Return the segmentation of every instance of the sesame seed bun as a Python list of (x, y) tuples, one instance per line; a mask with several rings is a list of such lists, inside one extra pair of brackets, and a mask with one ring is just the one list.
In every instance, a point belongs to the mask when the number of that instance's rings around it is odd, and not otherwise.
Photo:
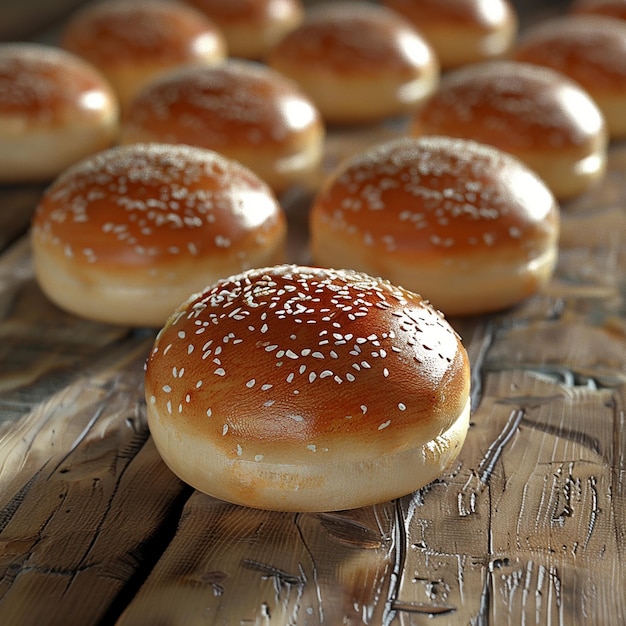
[(107, 0), (82, 8), (73, 14), (65, 26), (61, 38), (62, 47), (86, 59), (101, 70), (113, 86), (121, 104), (124, 109), (143, 87), (157, 77), (179, 66), (193, 64), (213, 64), (223, 61), (227, 55), (226, 42), (219, 28), (202, 13), (183, 3), (166, 0)]
[(578, 83), (589, 93), (605, 116), (610, 137), (615, 140), (626, 137), (626, 45), (626, 22), (615, 18), (597, 15), (579, 15), (572, 14), (552, 18), (538, 23), (527, 29), (520, 38), (512, 56), (517, 60), (551, 68), (564, 74)]
[(90, 157), (64, 172), (45, 192), (33, 217), (32, 242), (35, 273), (42, 290), (60, 307), (83, 317), (123, 325), (160, 327), (179, 303), (208, 283), (246, 268), (282, 261), (287, 221), (272, 191), (248, 169), (213, 152), (192, 147), (155, 144), (137, 144), (132, 146), (114, 148)]
[(384, 5), (396, 11), (410, 21), (432, 45), (439, 60), (442, 69), (446, 70), (506, 55), (515, 43), (518, 29), (518, 18), (514, 5), (506, 0), (382, 0)]
[(125, 144), (151, 141), (188, 144), (211, 149), (239, 161), (251, 169), (278, 193), (297, 185), (309, 186), (316, 183), (323, 150), (324, 128), (318, 111), (308, 97), (293, 82), (267, 67), (255, 62), (231, 59), (215, 67), (192, 67), (172, 73), (152, 83), (134, 100), (123, 118), (120, 141)]
[(557, 71), (536, 65), (513, 61), (493, 61), (474, 64), (450, 72), (442, 80), (438, 89), (415, 115), (411, 124), (411, 132), (415, 135), (446, 135), (473, 140), (494, 146), (517, 157), (537, 173), (559, 199), (571, 198), (585, 191), (602, 179), (606, 170), (608, 134), (603, 114), (589, 94), (577, 83)]
[(309, 9), (303, 22), (288, 34), (268, 53), (266, 60), (270, 66), (296, 81), (315, 103), (326, 121), (333, 124), (357, 124), (373, 122), (400, 115), (415, 109), (436, 86), (439, 78), (439, 65), (433, 49), (409, 22), (391, 10), (367, 2), (329, 2)]
[(112, 88), (102, 74), (82, 59), (68, 52), (47, 45), (31, 43), (0, 43), (0, 182), (7, 183), (49, 181), (68, 166), (89, 155), (110, 146), (115, 139), (118, 129), (118, 103)]
[(537, 175), (515, 158), (495, 148), (467, 140), (433, 136), (393, 140), (365, 151), (339, 165), (315, 198), (310, 216), (311, 250), (314, 264), (330, 267), (348, 267), (386, 278), (394, 283), (421, 294), (447, 315), (464, 315), (494, 311), (513, 305), (540, 289), (549, 280), (556, 262), (559, 225), (559, 209), (553, 194)]
[(439, 476), (458, 455), (469, 425), (469, 364), (461, 340), (441, 315), (417, 295), (370, 276), (354, 272), (287, 265), (253, 270), (217, 282), (181, 304), (160, 332), (147, 362), (145, 382), (149, 429), (162, 458), (177, 475), (197, 489), (224, 500), (251, 507), (297, 511), (317, 511), (353, 508), (389, 500), (417, 489)]

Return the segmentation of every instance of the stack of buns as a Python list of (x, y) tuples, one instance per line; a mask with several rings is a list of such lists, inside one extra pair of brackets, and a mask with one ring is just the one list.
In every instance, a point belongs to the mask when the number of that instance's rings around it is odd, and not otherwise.
[[(625, 136), (626, 21), (586, 14), (583, 0), (568, 15), (527, 29), (518, 37), (518, 17), (507, 0), (339, 2), (310, 7), (293, 0), (250, 2), (104, 0), (74, 14), (57, 45), (11, 44), (0, 45), (0, 183), (49, 181), (33, 216), (30, 235), (36, 279), (51, 301), (70, 313), (107, 323), (160, 329), (148, 359), (145, 379), (149, 426), (164, 461), (186, 482), (212, 495), (244, 505), (283, 510), (331, 510), (363, 506), (404, 495), (436, 478), (455, 461), (469, 428), (469, 359), (447, 316), (492, 314), (516, 305), (547, 287), (557, 264), (561, 202), (585, 192), (604, 177), (609, 140)], [(307, 225), (309, 265), (289, 265), (287, 191), (306, 190), (308, 212), (296, 217)], [(371, 128), (393, 129), (394, 140), (365, 145), (335, 167), (326, 162), (329, 134)]]

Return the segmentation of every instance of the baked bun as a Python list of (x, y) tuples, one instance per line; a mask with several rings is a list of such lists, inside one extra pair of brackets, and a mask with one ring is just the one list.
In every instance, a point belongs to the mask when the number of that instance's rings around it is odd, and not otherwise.
[(35, 273), (42, 290), (59, 306), (80, 316), (104, 322), (134, 326), (161, 326), (179, 303), (208, 283), (246, 268), (282, 261), (286, 227), (284, 215), (271, 190), (248, 169), (213, 152), (186, 146), (138, 145), (112, 148), (80, 162), (62, 174), (43, 195), (33, 219), (32, 240)]
[(286, 34), (300, 23), (303, 17), (304, 9), (301, 0), (186, 0), (186, 2), (201, 11), (217, 24), (225, 36), (230, 56), (258, 60), (262, 59), (266, 52)]
[(449, 69), (506, 55), (514, 45), (518, 30), (518, 17), (514, 6), (506, 0), (383, 0), (383, 4), (402, 15), (415, 25), (433, 47), (443, 69)]
[(516, 48), (513, 56), (518, 60), (545, 66), (561, 72), (577, 82), (590, 94), (604, 114), (611, 138), (626, 138), (626, 41), (626, 22), (614, 18), (590, 15), (566, 15), (543, 21), (525, 31)]
[(267, 62), (278, 71), (295, 80), (317, 105), (325, 120), (334, 124), (350, 124), (376, 121), (411, 111), (435, 89), (439, 76), (439, 66), (432, 48), (406, 20), (394, 12), (383, 7), (361, 2), (334, 2), (311, 8), (300, 26), (289, 33), (268, 53)]
[(602, 15), (619, 19), (626, 20), (626, 0), (574, 0), (569, 7), (570, 12), (576, 14), (587, 14)]
[(594, 101), (578, 84), (559, 72), (535, 65), (512, 61), (490, 61), (471, 65), (450, 72), (444, 76), (438, 89), (412, 119), (411, 130), (412, 135), (446, 135), (473, 140), (494, 146), (519, 158), (538, 174), (544, 180), (559, 199), (569, 198), (581, 193), (602, 178), (606, 170), (608, 136), (603, 115)]
[(51, 46), (31, 43), (0, 43), (0, 183), (48, 181), (68, 166), (90, 154), (108, 147), (114, 142), (118, 128), (118, 104), (112, 89), (100, 72), (83, 60), (69, 53)]
[(87, 6), (75, 13), (64, 28), (60, 44), (66, 49), (85, 58), (101, 70), (112, 84), (123, 107), (127, 105), (141, 89), (155, 78), (178, 66), (192, 64), (214, 64), (222, 61), (227, 55), (225, 39), (218, 27), (203, 14), (182, 3), (168, 0), (107, 0)]
[(185, 143), (215, 150), (246, 165), (278, 192), (297, 184), (308, 184), (315, 179), (322, 159), (324, 136), (324, 127), (317, 109), (293, 82), (267, 67), (251, 61), (229, 60), (215, 67), (192, 67), (171, 73), (148, 86), (132, 103), (122, 121), (121, 143), (150, 142)]
[(357, 272), (292, 266), (257, 269), (219, 281), (185, 302), (175, 311), (159, 334), (147, 362), (145, 385), (149, 427), (157, 448), (167, 465), (184, 481), (210, 495), (249, 507), (293, 511), (322, 511), (355, 508), (389, 500), (410, 493), (437, 478), (458, 455), (469, 427), (469, 361), (459, 338), (442, 316), (417, 295), (375, 278)]
[(311, 252), (315, 264), (331, 267), (349, 267), (388, 279), (394, 283), (421, 294), (447, 315), (464, 315), (491, 312), (511, 306), (534, 293), (549, 280), (556, 262), (559, 224), (559, 210), (554, 196), (537, 175), (515, 158), (495, 148), (471, 141), (446, 137), (420, 137), (394, 140), (374, 147), (344, 162), (328, 179), (314, 201), (310, 216)]

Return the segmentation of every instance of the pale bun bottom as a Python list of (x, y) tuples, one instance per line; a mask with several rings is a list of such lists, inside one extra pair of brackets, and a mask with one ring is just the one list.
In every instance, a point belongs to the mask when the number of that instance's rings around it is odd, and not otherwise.
[(254, 255), (248, 254), (243, 262), (235, 258), (220, 262), (215, 260), (208, 261), (182, 260), (172, 263), (170, 267), (158, 269), (119, 269), (108, 271), (94, 264), (90, 266), (84, 261), (79, 264), (37, 243), (36, 236), (32, 242), (34, 269), (39, 286), (50, 300), (64, 310), (80, 317), (104, 323), (127, 326), (160, 328), (179, 305), (192, 295), (218, 280), (249, 267), (270, 265), (284, 261), (284, 245), (283, 240)]
[(429, 28), (424, 34), (436, 52), (442, 69), (451, 69), (490, 59), (502, 58), (509, 51), (516, 37), (517, 27), (514, 21), (488, 33), (478, 28), (473, 29), (469, 27), (455, 28), (450, 25), (439, 28)]
[(111, 114), (91, 124), (74, 121), (65, 125), (15, 130), (10, 130), (11, 122), (0, 120), (0, 183), (43, 182), (51, 180), (71, 165), (88, 156), (111, 146), (116, 138), (118, 130), (117, 111), (112, 111)]
[(626, 138), (626, 94), (622, 93), (616, 94), (609, 94), (595, 93), (589, 90), (589, 92), (604, 115), (606, 122), (609, 136), (613, 139), (622, 139)]
[(391, 71), (386, 74), (366, 76), (338, 74), (334, 75), (313, 69), (299, 68), (286, 64), (282, 61), (271, 61), (273, 68), (295, 80), (316, 105), (322, 116), (328, 123), (342, 125), (370, 123), (412, 112), (436, 89), (439, 79), (439, 71), (435, 66), (419, 75), (411, 78), (404, 76), (394, 76)]
[(534, 171), (545, 182), (557, 199), (566, 200), (582, 194), (603, 178), (606, 171), (608, 157), (606, 143), (598, 140), (598, 146), (584, 155), (571, 151), (564, 150), (559, 153), (551, 154), (547, 152), (519, 152), (514, 155)]
[(319, 235), (313, 239), (312, 246), (313, 259), (316, 264), (328, 267), (347, 267), (385, 278), (393, 283), (419, 294), (447, 316), (462, 316), (495, 312), (511, 307), (539, 291), (547, 284), (552, 275), (557, 259), (557, 242), (542, 254), (530, 260), (499, 257), (493, 254), (487, 254), (457, 258), (453, 256), (427, 259), (415, 257), (412, 261), (401, 259), (370, 249), (360, 255), (338, 236), (331, 240), (330, 234), (326, 234), (323, 238)]
[(294, 15), (292, 20), (273, 25), (262, 25), (256, 24), (248, 25), (221, 24), (222, 31), (226, 38), (229, 56), (253, 60), (260, 60), (291, 30), (299, 24), (301, 15)]
[[(155, 406), (148, 401), (148, 423), (156, 447), (165, 462), (179, 478), (204, 493), (229, 502), (249, 507), (282, 511), (317, 512), (351, 509), (388, 501), (415, 491), (436, 479), (450, 466), (459, 454), (469, 428), (470, 402), (468, 398), (466, 406), (450, 427), (435, 439), (405, 450), (364, 460), (349, 459), (349, 455), (338, 455), (330, 462), (323, 461), (281, 464), (235, 458), (202, 440), (202, 434), (190, 429), (182, 433), (183, 425), (168, 415), (160, 416)], [(352, 449), (358, 449), (358, 435), (352, 444)]]

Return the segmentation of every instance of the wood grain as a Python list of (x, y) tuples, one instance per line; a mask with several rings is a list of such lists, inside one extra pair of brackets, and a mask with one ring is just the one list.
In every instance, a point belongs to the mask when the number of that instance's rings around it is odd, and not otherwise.
[[(373, 507), (322, 514), (275, 513), (233, 506), (189, 489), (164, 466), (153, 445), (146, 425), (142, 367), (155, 332), (94, 323), (63, 312), (46, 300), (33, 275), (27, 228), (42, 187), (4, 187), (0, 193), (0, 625), (267, 625), (507, 625), (530, 624), (611, 626), (626, 623), (626, 186), (626, 145), (613, 145), (607, 178), (590, 192), (563, 206), (561, 247), (557, 273), (546, 290), (511, 310), (488, 316), (450, 320), (465, 341), (472, 367), (472, 425), (461, 455), (442, 477), (412, 495)], [(289, 257), (293, 262), (308, 262), (307, 220), (310, 192), (297, 192), (282, 198), (290, 223)], [(362, 131), (342, 130), (328, 138), (326, 169), (364, 146), (402, 131), (396, 124)]]

